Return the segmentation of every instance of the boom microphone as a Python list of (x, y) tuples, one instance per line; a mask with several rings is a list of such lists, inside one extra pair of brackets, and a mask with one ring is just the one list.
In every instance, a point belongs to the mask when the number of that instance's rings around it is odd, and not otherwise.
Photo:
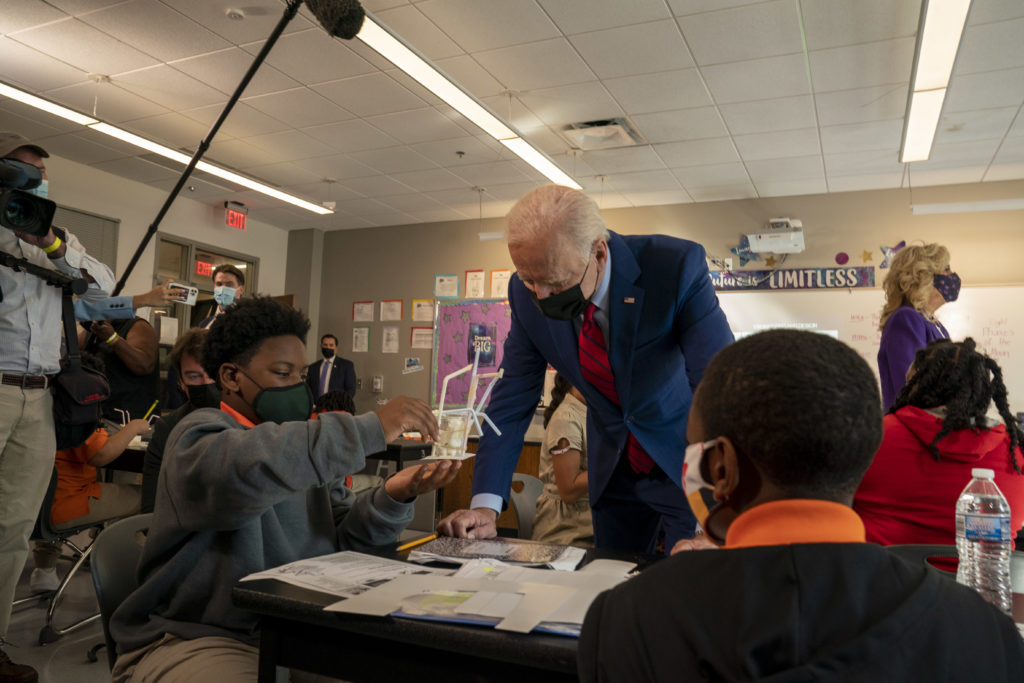
[(307, 7), (327, 32), (332, 36), (348, 40), (352, 39), (359, 33), (365, 17), (365, 13), (358, 0), (306, 0)]

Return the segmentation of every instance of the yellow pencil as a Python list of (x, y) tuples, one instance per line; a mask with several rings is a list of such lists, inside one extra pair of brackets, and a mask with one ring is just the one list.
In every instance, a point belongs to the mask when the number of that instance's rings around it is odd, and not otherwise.
[(158, 404), (160, 400), (155, 400), (152, 404), (147, 412), (142, 419), (145, 420), (149, 418)]
[(425, 537), (405, 544), (400, 546), (395, 550), (398, 552), (402, 552), (419, 546), (437, 538), (437, 534), (435, 533)]

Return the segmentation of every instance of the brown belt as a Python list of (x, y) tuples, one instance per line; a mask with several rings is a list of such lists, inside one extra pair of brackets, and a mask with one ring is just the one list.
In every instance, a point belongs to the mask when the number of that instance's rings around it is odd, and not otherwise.
[(21, 387), (27, 389), (46, 389), (51, 385), (52, 381), (55, 376), (49, 375), (25, 375), (9, 373), (0, 373), (0, 384), (4, 385)]

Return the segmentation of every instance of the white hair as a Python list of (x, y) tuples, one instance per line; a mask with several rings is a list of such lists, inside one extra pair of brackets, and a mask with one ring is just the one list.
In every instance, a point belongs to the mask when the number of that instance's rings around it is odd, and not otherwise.
[(510, 248), (520, 244), (555, 237), (571, 246), (579, 255), (581, 262), (588, 262), (595, 241), (608, 238), (608, 231), (596, 203), (583, 192), (564, 186), (551, 184), (533, 189), (518, 200), (506, 217), (506, 239)]

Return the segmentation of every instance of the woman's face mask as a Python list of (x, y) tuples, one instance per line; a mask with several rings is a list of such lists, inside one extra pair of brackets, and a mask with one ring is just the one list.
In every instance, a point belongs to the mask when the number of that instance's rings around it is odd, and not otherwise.
[(303, 421), (311, 418), (314, 400), (308, 384), (304, 380), (289, 386), (265, 388), (260, 385), (247, 374), (239, 368), (238, 372), (246, 376), (252, 383), (258, 387), (259, 391), (250, 405), (255, 416), (262, 422), (271, 422), (279, 424), (292, 421)]
[(952, 302), (957, 300), (961, 286), (961, 280), (958, 274), (954, 272), (948, 273), (938, 273), (933, 276), (933, 285), (939, 292), (945, 302)]
[(214, 288), (214, 293), (213, 297), (217, 304), (223, 307), (231, 305), (234, 301), (237, 289), (226, 286), (218, 286)]

